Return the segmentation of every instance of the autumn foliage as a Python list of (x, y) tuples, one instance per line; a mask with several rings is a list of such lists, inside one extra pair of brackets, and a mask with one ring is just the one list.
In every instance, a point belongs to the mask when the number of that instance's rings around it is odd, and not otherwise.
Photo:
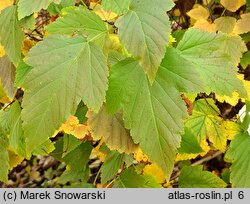
[[(10, 180), (20, 171), (30, 180), (34, 180), (39, 187), (125, 187), (143, 188), (150, 187), (212, 187), (250, 187), (250, 155), (250, 43), (250, 0), (244, 0), (153, 0), (101, 0), (97, 1), (55, 0), (0, 0), (0, 180), (3, 186), (28, 187), (21, 180), (14, 184)], [(42, 162), (42, 167), (34, 167)]]

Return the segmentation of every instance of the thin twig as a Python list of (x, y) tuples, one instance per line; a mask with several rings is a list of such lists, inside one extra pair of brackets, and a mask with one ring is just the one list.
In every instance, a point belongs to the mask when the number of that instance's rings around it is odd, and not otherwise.
[(211, 21), (214, 22), (214, 16), (212, 15), (212, 11), (208, 2), (208, 0), (206, 0), (206, 2), (209, 13)]
[(196, 166), (208, 161), (212, 160), (212, 159), (217, 157), (218, 156), (222, 154), (222, 152), (218, 151), (216, 152), (212, 155), (210, 155), (199, 160), (191, 164), (191, 166)]
[(98, 178), (101, 172), (101, 167), (98, 171), (96, 176), (95, 177), (93, 184), (95, 186)]

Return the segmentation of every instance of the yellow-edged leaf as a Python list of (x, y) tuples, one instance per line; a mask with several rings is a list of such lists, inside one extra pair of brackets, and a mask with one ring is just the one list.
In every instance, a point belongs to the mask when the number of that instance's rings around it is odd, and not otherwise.
[(220, 102), (222, 102), (220, 103), (226, 102), (232, 105), (233, 106), (235, 106), (238, 102), (238, 101), (240, 98), (238, 93), (237, 92), (233, 92), (231, 97), (227, 96), (223, 95), (225, 96), (222, 96), (216, 95), (216, 99)]
[(23, 157), (18, 155), (13, 151), (10, 149), (8, 149), (9, 157), (9, 167), (10, 171), (12, 169), (21, 163), (24, 159)]
[(216, 95), (216, 99), (220, 102), (222, 102), (220, 103), (226, 102), (232, 105), (233, 106), (235, 106), (238, 102), (239, 99), (241, 99), (244, 103), (245, 99), (250, 100), (250, 81), (246, 80), (244, 80), (244, 75), (238, 74), (237, 77), (240, 81), (241, 80), (244, 86), (246, 91), (247, 91), (247, 97), (244, 98), (240, 97), (238, 92), (234, 92), (233, 91), (232, 96), (224, 96), (226, 95), (222, 96)]
[(202, 152), (198, 153), (178, 153), (176, 159), (176, 161), (180, 161), (185, 160), (195, 159), (198, 156), (205, 156), (208, 152), (210, 149), (210, 148), (206, 140), (202, 140), (200, 143), (200, 145), (203, 150)]
[(233, 140), (235, 136), (241, 132), (241, 128), (240, 124), (232, 121), (225, 121), (221, 124), (222, 129), (224, 129), (228, 140)]
[(97, 3), (93, 2), (91, 2), (90, 5), (90, 9), (92, 9), (94, 13), (96, 13), (102, 20), (107, 21), (111, 21), (118, 17), (116, 13), (109, 11), (107, 11), (103, 10), (101, 5)]

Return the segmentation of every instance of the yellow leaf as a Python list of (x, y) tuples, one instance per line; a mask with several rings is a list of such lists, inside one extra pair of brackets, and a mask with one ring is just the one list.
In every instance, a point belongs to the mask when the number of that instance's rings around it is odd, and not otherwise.
[(192, 154), (184, 153), (182, 154), (178, 153), (176, 159), (176, 161), (188, 160), (193, 159), (200, 155), (201, 156), (205, 156), (208, 152), (210, 149), (210, 148), (207, 142), (205, 141), (207, 140), (202, 140), (200, 143), (200, 145), (203, 150), (203, 152), (197, 153), (190, 153)]
[(134, 157), (137, 162), (148, 162), (149, 160), (148, 156), (144, 154), (142, 150), (140, 149), (142, 148), (137, 148), (137, 149), (134, 153)]
[(181, 13), (179, 9), (175, 9), (173, 12), (173, 16), (180, 16), (181, 14)]
[(12, 5), (14, 0), (0, 0), (0, 11), (11, 5)]
[(246, 3), (246, 0), (221, 0), (221, 4), (228, 10), (234, 12), (237, 10)]
[(96, 13), (101, 19), (105, 21), (109, 21), (113, 20), (118, 17), (117, 14), (110, 11), (107, 11), (103, 10), (100, 4), (93, 2), (91, 2), (90, 5), (90, 9), (92, 9), (92, 11)]
[(165, 181), (165, 177), (164, 173), (161, 168), (159, 168), (156, 164), (152, 163), (154, 164), (149, 164), (144, 167), (143, 172), (144, 176), (145, 174), (148, 175), (155, 176), (159, 184), (160, 183), (164, 183)]
[(71, 115), (65, 123), (61, 126), (60, 130), (66, 132), (64, 133), (70, 134), (74, 136), (79, 139), (83, 139), (88, 133), (89, 132), (89, 128), (85, 125), (81, 124), (79, 124), (79, 122), (78, 118), (72, 115)]
[(36, 44), (35, 41), (33, 41), (29, 39), (25, 39), (24, 42), (22, 50), (22, 53), (25, 57), (26, 55), (32, 47)]
[(175, 183), (175, 180), (170, 181), (166, 182), (163, 186), (165, 188), (173, 188), (173, 184)]
[(228, 33), (228, 34), (232, 32), (233, 31), (236, 24), (236, 19), (232, 17), (227, 16), (225, 17), (221, 17), (217, 18), (214, 22), (215, 26), (215, 29), (224, 33)]
[(201, 20), (197, 20), (193, 27), (198, 29), (202, 31), (213, 32), (217, 31), (216, 30), (215, 27), (215, 25), (211, 23), (204, 19), (199, 19)]
[(187, 11), (187, 15), (188, 15), (192, 18), (196, 20), (204, 19), (205, 20), (209, 17), (209, 13), (208, 9), (204, 7), (199, 4), (195, 4), (193, 8), (194, 9), (191, 9), (188, 13)]
[(102, 146), (104, 142), (104, 138), (102, 138), (99, 143), (92, 151), (92, 152), (90, 156), (90, 158), (95, 158), (92, 156), (95, 156), (99, 158), (100, 160), (100, 161), (104, 162), (107, 156), (107, 154), (101, 151), (100, 152), (100, 147)]
[(242, 14), (241, 17), (242, 18), (237, 21), (233, 31), (236, 34), (241, 34), (246, 33), (250, 31), (250, 13), (245, 13), (247, 14)]
[(71, 115), (65, 123), (61, 126), (61, 130), (68, 134), (70, 134), (79, 123), (79, 122), (78, 118), (72, 115)]
[(5, 51), (3, 46), (0, 44), (0, 57), (3, 57), (5, 55)]
[(13, 151), (10, 149), (8, 149), (9, 159), (9, 166), (10, 170), (17, 166), (18, 165), (22, 162), (24, 158), (23, 157), (18, 155)]

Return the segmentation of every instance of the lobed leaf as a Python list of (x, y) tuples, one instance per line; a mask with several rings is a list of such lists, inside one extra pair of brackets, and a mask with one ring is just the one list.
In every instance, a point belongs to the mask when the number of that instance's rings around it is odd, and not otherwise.
[(31, 49), (25, 60), (27, 64), (33, 67), (28, 75), (24, 85), (26, 91), (24, 95), (22, 117), (27, 146), (27, 153), (31, 153), (33, 149), (53, 135), (56, 130), (67, 120), (70, 115), (74, 114), (81, 99), (91, 109), (98, 111), (102, 104), (104, 99), (107, 86), (107, 81), (108, 69), (106, 63), (106, 59), (100, 48), (91, 42), (86, 41), (83, 37), (70, 37), (58, 35), (48, 37)]
[(78, 33), (83, 35), (89, 41), (93, 41), (102, 46), (104, 45), (105, 39), (106, 39), (108, 30), (105, 24), (99, 16), (85, 8), (81, 6), (79, 7), (70, 7), (63, 9), (62, 16), (62, 17), (58, 19), (53, 23), (47, 26), (47, 30), (49, 33), (56, 34), (69, 34)]
[[(159, 71), (156, 79), (152, 86), (149, 83), (142, 69), (137, 61), (132, 59), (126, 59), (113, 66), (111, 71), (110, 86), (107, 95), (107, 103), (123, 108), (124, 113), (125, 127), (131, 129), (131, 134), (135, 143), (139, 143), (142, 149), (158, 166), (162, 168), (167, 177), (170, 176), (174, 163), (175, 154), (180, 143), (180, 133), (182, 130), (182, 119), (186, 114), (185, 106), (176, 88), (169, 85), (166, 79), (167, 75), (164, 76), (164, 72)], [(142, 124), (144, 124), (144, 128), (142, 128)]]
[(139, 59), (143, 68), (147, 74), (151, 83), (154, 81), (158, 68), (164, 56), (166, 48), (168, 44), (168, 37), (171, 31), (168, 18), (166, 11), (172, 8), (173, 4), (171, 0), (156, 0), (158, 1), (144, 0), (145, 1), (139, 0), (141, 1), (133, 1), (131, 2), (129, 11), (123, 16), (118, 19), (115, 24), (118, 28), (118, 34), (122, 44), (125, 46), (128, 51), (132, 53), (135, 57)]

